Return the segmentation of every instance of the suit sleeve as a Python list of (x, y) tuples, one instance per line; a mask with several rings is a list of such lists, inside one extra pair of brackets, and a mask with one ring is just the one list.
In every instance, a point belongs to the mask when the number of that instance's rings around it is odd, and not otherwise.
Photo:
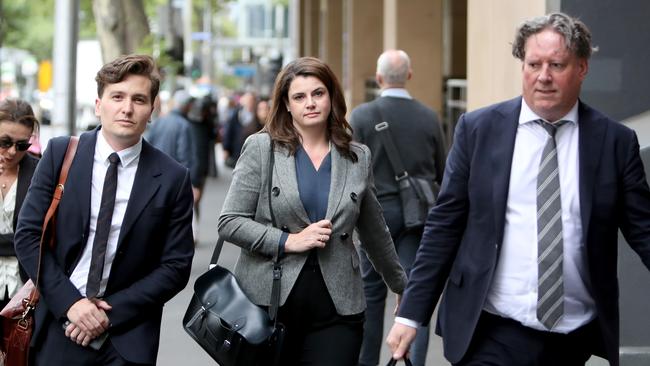
[(619, 216), (620, 220), (620, 228), (631, 248), (636, 251), (647, 268), (650, 269), (650, 191), (646, 179), (643, 164), (640, 157), (638, 140), (634, 132), (630, 131), (631, 136), (629, 143), (624, 146), (630, 146), (626, 155), (627, 159), (623, 173), (623, 182), (622, 203)]
[[(37, 167), (19, 216), (15, 237), (15, 247), (18, 259), (30, 278), (36, 281), (41, 233), (45, 215), (50, 205), (64, 154), (67, 146), (67, 139), (56, 139), (50, 141)], [(59, 319), (64, 318), (69, 307), (83, 297), (70, 281), (49, 247), (44, 247), (39, 282), (39, 292), (53, 314)], [(57, 242), (57, 246), (63, 244)]]
[[(250, 136), (244, 144), (241, 155), (233, 172), (233, 178), (222, 209), (218, 224), (218, 234), (226, 240), (249, 251), (271, 258), (276, 256), (282, 233), (280, 229), (255, 221), (258, 202), (266, 190), (266, 175), (262, 173), (268, 161), (268, 156), (264, 158), (262, 148), (269, 150), (268, 146), (261, 146), (261, 134), (255, 134)], [(266, 210), (267, 201), (264, 205), (260, 205), (261, 209)]]
[(436, 124), (435, 139), (436, 139), (435, 146), (435, 154), (434, 159), (435, 165), (436, 181), (440, 186), (442, 183), (443, 175), (444, 175), (446, 155), (446, 142), (442, 132), (441, 124), (440, 124), (438, 119)]
[(373, 266), (382, 276), (387, 285), (394, 293), (402, 294), (406, 283), (406, 275), (399, 262), (392, 239), (384, 218), (382, 209), (377, 199), (373, 179), (371, 163), (371, 154), (369, 149), (365, 146), (363, 146), (364, 169), (368, 172), (368, 188), (361, 202), (360, 211), (357, 226), (357, 230), (361, 244)]
[(435, 207), (431, 209), (426, 222), (421, 242), (410, 274), (409, 281), (400, 306), (398, 316), (417, 321), (423, 324), (428, 323), (442, 293), (459, 246), (465, 229), (469, 209), (468, 190), (468, 184), (470, 169), (470, 145), (465, 118), (464, 114), (460, 119), (455, 132), (454, 142), (448, 158), (440, 194)]
[(113, 329), (126, 325), (133, 321), (137, 321), (139, 317), (145, 316), (152, 310), (161, 309), (163, 305), (185, 287), (190, 277), (192, 260), (194, 253), (192, 230), (193, 199), (190, 181), (189, 172), (185, 171), (185, 175), (178, 175), (172, 186), (178, 188), (168, 206), (169, 212), (168, 226), (159, 230), (166, 230), (164, 239), (160, 245), (162, 246), (159, 261), (156, 267), (145, 276), (137, 280), (127, 287), (104, 298), (113, 308), (108, 314)]

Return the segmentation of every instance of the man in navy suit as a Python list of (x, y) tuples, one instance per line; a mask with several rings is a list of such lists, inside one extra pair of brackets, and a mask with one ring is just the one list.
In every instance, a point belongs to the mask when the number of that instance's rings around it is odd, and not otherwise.
[(415, 335), (415, 326), (427, 322), (444, 290), (435, 332), (443, 337), (445, 356), (453, 365), (583, 365), (592, 354), (607, 358), (612, 365), (618, 365), (619, 323), (617, 269), (617, 233), (619, 228), (646, 266), (650, 268), (650, 195), (639, 153), (637, 137), (633, 131), (601, 114), (579, 100), (580, 87), (588, 72), (588, 61), (592, 51), (591, 34), (583, 23), (564, 14), (556, 13), (526, 21), (519, 27), (512, 49), (514, 56), (522, 60), (523, 90), (521, 97), (465, 114), (459, 120), (437, 204), (429, 214), (423, 237), (395, 323), (387, 339), (394, 358), (402, 358)]
[[(153, 60), (149, 56), (132, 55), (121, 57), (103, 66), (97, 75), (98, 93), (95, 111), (102, 125), (95, 130), (81, 135), (76, 155), (71, 167), (56, 219), (56, 242), (54, 250), (45, 247), (41, 263), (39, 290), (42, 298), (37, 306), (31, 356), (35, 365), (154, 365), (156, 361), (163, 304), (183, 289), (189, 279), (193, 250), (191, 225), (192, 211), (192, 195), (189, 174), (186, 169), (142, 139), (142, 135), (150, 118), (159, 86), (159, 80)], [(51, 140), (34, 175), (33, 181), (20, 214), (15, 240), (18, 258), (31, 278), (36, 279), (41, 227), (53, 193), (69, 138), (61, 137)]]

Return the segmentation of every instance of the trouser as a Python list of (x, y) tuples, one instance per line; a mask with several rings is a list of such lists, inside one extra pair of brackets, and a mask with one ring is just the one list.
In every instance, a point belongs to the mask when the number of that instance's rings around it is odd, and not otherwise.
[(481, 366), (485, 365), (500, 366), (583, 366), (593, 353), (599, 353), (604, 347), (596, 319), (589, 323), (567, 334), (563, 334), (536, 330), (525, 326), (514, 320), (483, 312), (481, 316), (468, 351), (462, 360), (454, 366)]
[[(364, 328), (364, 335), (359, 362), (359, 366), (373, 366), (378, 365), (380, 357), (380, 351), (384, 341), (384, 318), (387, 287), (381, 276), (375, 270), (362, 248), (360, 252), (362, 274), (364, 282), (364, 291), (367, 304)], [(412, 267), (422, 234), (422, 229), (417, 230), (405, 231), (403, 227), (403, 220), (401, 207), (398, 196), (396, 199), (385, 199), (381, 201), (385, 219), (393, 239), (400, 263), (408, 276)], [(420, 327), (410, 349), (410, 358), (414, 366), (424, 366), (426, 359), (429, 337), (429, 327)]]
[(77, 344), (65, 336), (64, 330), (62, 326), (59, 322), (52, 320), (47, 329), (44, 329), (43, 341), (36, 350), (35, 361), (35, 366), (132, 366), (143, 365), (129, 362), (122, 358), (122, 357), (113, 346), (109, 338), (98, 351)]
[[(312, 253), (308, 261), (303, 268), (286, 302), (279, 310), (278, 319), (285, 327), (286, 331), (280, 358), (280, 365), (285, 366), (354, 366), (357, 362), (362, 338), (364, 313), (342, 316), (337, 313), (324, 281), (315, 253)], [(340, 286), (347, 286), (344, 282)]]

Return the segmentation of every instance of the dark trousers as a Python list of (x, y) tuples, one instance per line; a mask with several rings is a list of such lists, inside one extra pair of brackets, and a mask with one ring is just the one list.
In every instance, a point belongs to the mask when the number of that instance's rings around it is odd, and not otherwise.
[(43, 340), (39, 348), (35, 349), (35, 366), (96, 366), (100, 365), (107, 366), (131, 366), (144, 365), (129, 362), (123, 359), (115, 349), (110, 341), (110, 336), (99, 351), (94, 350), (89, 347), (84, 347), (77, 344), (65, 336), (64, 330), (61, 324), (56, 321), (51, 321), (48, 328), (43, 336)]
[(514, 320), (483, 312), (469, 348), (463, 360), (454, 366), (485, 366), (489, 365), (498, 366), (583, 366), (592, 354), (604, 349), (596, 319), (568, 334), (562, 334), (535, 330), (525, 326)]
[(301, 272), (286, 302), (279, 310), (278, 319), (286, 328), (286, 332), (280, 358), (280, 365), (285, 366), (299, 365), (304, 366), (353, 366), (357, 363), (363, 331), (363, 313), (347, 316), (342, 316), (337, 313), (323, 279), (315, 254), (314, 252)]
[[(387, 287), (381, 276), (377, 273), (369, 260), (365, 251), (361, 250), (360, 253), (362, 274), (364, 282), (364, 291), (367, 303), (366, 318), (364, 325), (364, 335), (359, 362), (359, 366), (374, 366), (379, 364), (380, 352), (384, 339), (383, 335), (385, 306), (387, 291)], [(400, 263), (408, 276), (410, 272), (422, 235), (422, 230), (404, 231), (401, 204), (398, 197), (394, 199), (385, 199), (380, 202), (384, 211), (384, 216), (394, 242)], [(414, 366), (424, 366), (426, 359), (429, 336), (429, 327), (420, 327), (410, 349), (410, 358)]]

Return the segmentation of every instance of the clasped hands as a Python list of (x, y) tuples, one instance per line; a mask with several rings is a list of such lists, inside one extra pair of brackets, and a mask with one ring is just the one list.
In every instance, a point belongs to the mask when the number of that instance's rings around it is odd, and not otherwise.
[(70, 323), (65, 329), (65, 335), (74, 342), (85, 347), (94, 339), (99, 336), (107, 330), (110, 324), (108, 317), (106, 312), (111, 310), (112, 308), (106, 301), (98, 299), (93, 299), (83, 298), (74, 303), (67, 312), (67, 316)]

